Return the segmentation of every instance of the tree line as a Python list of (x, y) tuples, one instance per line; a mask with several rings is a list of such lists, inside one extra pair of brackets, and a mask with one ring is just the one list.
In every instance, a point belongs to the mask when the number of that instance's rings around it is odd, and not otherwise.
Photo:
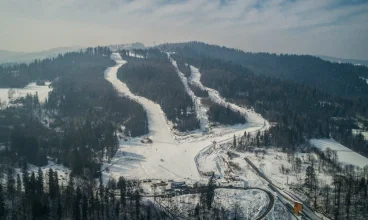
[(1, 182), (0, 187), (0, 219), (16, 219), (33, 220), (37, 219), (42, 220), (51, 219), (60, 220), (65, 219), (82, 220), (93, 219), (97, 220), (132, 219), (140, 220), (141, 219), (168, 219), (166, 214), (151, 202), (142, 201), (141, 188), (139, 181), (129, 180), (121, 177), (117, 180), (111, 180), (104, 186), (101, 178), (99, 184), (70, 176), (64, 183), (56, 170), (48, 169), (44, 172), (40, 169), (36, 172), (28, 173), (24, 168), (21, 173), (15, 174), (14, 170), (9, 167), (6, 174), (6, 180)]

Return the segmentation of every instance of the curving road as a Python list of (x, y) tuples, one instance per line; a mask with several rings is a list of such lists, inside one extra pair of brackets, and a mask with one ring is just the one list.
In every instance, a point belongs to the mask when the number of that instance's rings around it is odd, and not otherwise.
[[(221, 186), (215, 186), (215, 189), (227, 189), (248, 190), (258, 190), (262, 191), (268, 195), (269, 199), (269, 203), (266, 209), (261, 215), (254, 219), (256, 220), (261, 220), (265, 218), (273, 209), (275, 202), (275, 197), (273, 193), (263, 188), (255, 187), (241, 187)], [(184, 217), (180, 216), (178, 216), (173, 213), (164, 206), (157, 201), (156, 198), (163, 198), (171, 196), (173, 196), (169, 194), (162, 194), (158, 195), (146, 195), (141, 197), (150, 198), (154, 198), (154, 201), (166, 212), (167, 212), (170, 219), (185, 219)], [(195, 188), (189, 188), (187, 193), (179, 194), (182, 195), (199, 194), (208, 190), (208, 187), (199, 187)]]
[[(248, 158), (244, 158), (247, 163), (256, 171), (258, 175), (264, 179), (269, 183), (269, 187), (273, 190), (279, 195), (289, 202), (293, 204), (294, 200), (300, 201), (304, 201), (299, 198), (300, 197), (294, 196), (296, 195), (291, 196), (290, 193), (282, 191), (277, 186), (273, 184), (273, 182), (256, 167)], [(322, 219), (315, 214), (315, 213), (308, 205), (304, 203), (303, 208), (302, 214), (308, 219), (316, 220), (320, 219)], [(291, 197), (292, 198), (287, 197), (285, 194), (285, 193)]]

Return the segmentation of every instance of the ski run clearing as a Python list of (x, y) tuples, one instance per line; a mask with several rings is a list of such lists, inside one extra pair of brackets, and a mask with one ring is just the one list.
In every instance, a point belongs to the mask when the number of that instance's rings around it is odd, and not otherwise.
[[(201, 177), (195, 159), (197, 155), (202, 149), (207, 148), (213, 145), (214, 141), (218, 143), (230, 140), (235, 136), (244, 135), (244, 131), (253, 132), (264, 128), (269, 124), (259, 115), (254, 113), (246, 114), (248, 121), (254, 122), (243, 125), (239, 125), (222, 129), (215, 129), (212, 133), (186, 139), (182, 140), (177, 139), (167, 121), (164, 113), (159, 105), (143, 97), (137, 96), (132, 93), (124, 82), (117, 79), (117, 70), (126, 63), (118, 53), (113, 53), (110, 58), (116, 61), (116, 65), (105, 70), (105, 78), (112, 83), (118, 93), (138, 102), (143, 106), (147, 113), (149, 129), (148, 137), (152, 140), (152, 143), (142, 143), (143, 137), (139, 137), (128, 140), (121, 140), (119, 148), (115, 156), (110, 163), (105, 163), (102, 168), (105, 181), (110, 177), (117, 178), (122, 175), (127, 178), (146, 179), (181, 180), (187, 179), (194, 181), (200, 181)], [(216, 102), (226, 105), (231, 105), (220, 97), (217, 92), (216, 97), (220, 100)], [(241, 112), (247, 113), (252, 111), (236, 106)]]
[(195, 109), (197, 118), (199, 120), (200, 124), (200, 128), (203, 132), (207, 132), (209, 129), (210, 128), (209, 121), (207, 113), (208, 109), (203, 106), (199, 97), (197, 97), (189, 87), (187, 78), (184, 75), (179, 69), (177, 65), (176, 61), (172, 60), (172, 64), (173, 64), (176, 70), (178, 75), (182, 82), (188, 94), (191, 98), (194, 104)]
[(357, 166), (361, 168), (368, 165), (368, 158), (365, 157), (359, 154), (344, 146), (332, 139), (311, 139), (310, 142), (316, 147), (323, 151), (327, 149), (328, 148), (337, 152), (339, 162), (345, 165), (349, 165), (349, 164)]
[(28, 94), (35, 95), (37, 92), (40, 101), (41, 103), (45, 101), (47, 98), (50, 91), (52, 91), (52, 87), (50, 86), (51, 82), (46, 82), (45, 85), (39, 86), (34, 83), (34, 82), (29, 84), (26, 87), (22, 88), (0, 88), (0, 101), (1, 103), (5, 102), (5, 106), (11, 105), (9, 102), (13, 101), (22, 97), (24, 97)]
[(203, 90), (207, 91), (209, 95), (209, 98), (214, 102), (225, 107), (229, 106), (231, 110), (241, 113), (247, 120), (248, 124), (252, 126), (257, 126), (262, 123), (265, 127), (269, 126), (268, 122), (259, 114), (254, 112), (253, 110), (250, 110), (228, 102), (223, 98), (220, 95), (216, 90), (206, 87), (200, 82), (201, 74), (197, 68), (193, 66), (190, 66), (191, 70), (191, 75), (189, 78), (190, 83), (196, 85)]
[[(252, 133), (269, 128), (269, 123), (258, 114), (227, 102), (215, 91), (203, 86), (207, 90), (213, 93), (212, 99), (225, 106), (230, 105), (235, 109), (244, 114), (249, 122), (242, 125), (226, 126), (213, 128), (208, 132), (197, 131), (189, 133), (184, 137), (176, 135), (170, 126), (160, 106), (146, 98), (138, 96), (132, 93), (124, 82), (117, 79), (117, 70), (126, 63), (119, 54), (113, 53), (110, 58), (116, 61), (116, 65), (105, 70), (105, 77), (115, 88), (118, 93), (135, 101), (142, 105), (147, 113), (149, 132), (146, 136), (120, 140), (120, 146), (114, 158), (108, 163), (104, 163), (102, 167), (103, 179), (105, 183), (111, 178), (117, 179), (121, 176), (130, 179), (142, 179), (142, 187), (144, 195), (152, 195), (156, 193), (163, 193), (170, 188), (170, 182), (177, 181), (184, 181), (189, 187), (195, 183), (206, 184), (208, 180), (204, 172), (217, 170), (216, 174), (224, 174), (224, 170), (228, 165), (218, 163), (217, 155), (213, 155), (209, 152), (214, 152), (226, 143), (232, 140), (234, 136), (242, 136), (245, 132)], [(217, 195), (220, 199), (221, 205), (225, 207), (231, 206), (235, 202), (239, 204), (245, 215), (250, 217), (259, 216), (263, 211), (265, 206), (270, 202), (265, 194), (256, 190), (245, 191), (239, 190), (217, 190)], [(253, 171), (244, 159), (237, 158), (244, 168), (239, 175), (238, 180), (230, 182), (223, 178), (217, 180), (217, 185), (246, 187), (251, 186), (261, 187), (267, 189), (267, 183)], [(269, 215), (273, 219), (282, 219), (286, 216), (292, 218), (284, 205), (278, 199)], [(191, 195), (175, 197), (180, 207), (188, 206), (192, 210), (194, 204), (189, 202)], [(177, 72), (190, 96), (196, 101), (196, 97), (191, 92), (186, 83), (188, 83), (177, 68)], [(201, 128), (209, 123), (205, 115), (201, 115), (197, 117), (203, 123)], [(197, 103), (196, 108), (197, 114), (206, 112), (202, 105)], [(152, 143), (143, 143), (148, 136)], [(165, 186), (152, 188), (152, 185), (161, 185)], [(174, 60), (173, 65), (177, 67)]]

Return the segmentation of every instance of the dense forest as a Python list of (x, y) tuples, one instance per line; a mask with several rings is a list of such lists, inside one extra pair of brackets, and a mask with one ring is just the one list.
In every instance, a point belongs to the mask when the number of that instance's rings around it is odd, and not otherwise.
[(194, 130), (199, 128), (199, 123), (196, 117), (192, 100), (186, 92), (183, 85), (178, 76), (174, 67), (169, 60), (166, 54), (156, 49), (147, 50), (146, 59), (142, 59), (129, 57), (123, 52), (121, 52), (123, 58), (128, 60), (129, 62), (120, 68), (118, 72), (118, 78), (125, 82), (133, 93), (147, 98), (159, 104), (165, 113), (168, 119), (174, 124), (174, 128), (184, 132)]
[(101, 185), (101, 180), (97, 186), (92, 182), (75, 179), (71, 176), (66, 182), (61, 182), (57, 172), (51, 169), (44, 173), (40, 170), (36, 172), (29, 173), (23, 169), (21, 174), (15, 175), (14, 171), (10, 167), (6, 172), (6, 181), (3, 187), (0, 183), (0, 220), (4, 219), (45, 220), (50, 219), (57, 220), (66, 219), (81, 220), (94, 219), (98, 220), (131, 219), (168, 219), (166, 214), (155, 206), (152, 202), (142, 201), (141, 188), (138, 181), (126, 180), (122, 177), (117, 180), (110, 180), (106, 186)]
[[(76, 53), (68, 53), (64, 55), (59, 54), (57, 57), (40, 60), (36, 60), (29, 64), (22, 63), (20, 64), (4, 65), (0, 65), (0, 88), (21, 88), (27, 85), (28, 83), (38, 81), (52, 81), (58, 77), (63, 75), (67, 72), (72, 72), (80, 68), (75, 62), (79, 61), (90, 62), (94, 61), (89, 59), (92, 57), (88, 56), (81, 57)], [(95, 48), (90, 48), (86, 49), (86, 54), (102, 55), (103, 54), (107, 55), (112, 52), (106, 47), (97, 47)], [(77, 57), (77, 60), (73, 59)], [(69, 68), (66, 71), (65, 68)]]
[(358, 139), (353, 134), (351, 129), (358, 129), (357, 121), (366, 126), (366, 122), (364, 118), (368, 118), (368, 103), (361, 99), (353, 99), (336, 96), (308, 86), (303, 85), (253, 73), (250, 69), (232, 62), (206, 57), (189, 47), (179, 48), (174, 49), (175, 53), (172, 57), (199, 68), (201, 72), (201, 80), (204, 85), (219, 91), (220, 94), (228, 100), (238, 104), (255, 108), (253, 109), (271, 122), (276, 124), (279, 129), (279, 133), (273, 135), (280, 135), (285, 139), (284, 143), (291, 148), (313, 137), (320, 138), (328, 138), (332, 136), (356, 151), (364, 155), (368, 155), (368, 147), (366, 142), (362, 141), (349, 141)]
[(179, 48), (187, 53), (194, 53), (198, 55), (226, 61), (231, 61), (232, 63), (241, 65), (249, 69), (254, 73), (277, 78), (311, 86), (328, 92), (337, 95), (348, 97), (361, 97), (368, 98), (368, 85), (365, 79), (368, 78), (368, 67), (355, 65), (346, 63), (332, 63), (310, 55), (297, 55), (260, 53), (244, 52), (240, 50), (227, 48), (214, 45), (210, 45), (199, 42), (191, 42), (187, 43), (165, 44), (159, 47), (172, 51)]
[[(9, 107), (0, 111), (0, 123), (1, 127), (0, 136), (0, 143), (6, 143), (7, 151), (5, 151), (10, 160), (4, 161), (4, 165), (31, 163), (38, 166), (47, 165), (47, 156), (68, 167), (72, 170), (73, 175), (78, 175), (88, 178), (93, 178), (99, 175), (100, 163), (113, 157), (118, 147), (118, 135), (129, 136), (133, 137), (142, 135), (148, 132), (146, 114), (142, 106), (127, 98), (118, 96), (111, 84), (104, 79), (104, 70), (114, 64), (109, 57), (110, 52), (108, 48), (98, 49), (89, 48), (85, 51), (69, 53), (50, 60), (50, 64), (44, 66), (44, 61), (28, 64), (31, 69), (37, 67), (41, 72), (46, 72), (51, 76), (56, 77), (51, 85), (53, 89), (45, 103), (39, 103), (37, 95), (33, 96), (27, 96), (19, 101), (24, 103), (21, 107)], [(27, 83), (31, 80), (27, 74), (32, 71), (18, 70), (24, 75), (18, 75), (16, 79)], [(48, 66), (58, 66), (58, 72), (52, 72)], [(12, 69), (23, 68), (23, 65), (14, 65)], [(43, 74), (38, 79), (48, 79)]]

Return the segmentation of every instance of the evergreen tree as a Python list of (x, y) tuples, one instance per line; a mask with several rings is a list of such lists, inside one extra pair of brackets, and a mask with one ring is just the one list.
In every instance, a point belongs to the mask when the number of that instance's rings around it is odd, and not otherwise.
[(5, 199), (3, 189), (1, 183), (0, 186), (0, 219), (5, 219), (5, 210), (6, 212), (5, 205)]
[(236, 141), (236, 136), (234, 134), (233, 141), (233, 147), (235, 150), (237, 146)]
[(50, 168), (48, 171), (48, 185), (49, 195), (51, 199), (54, 199), (56, 195), (55, 188), (55, 183), (53, 170)]
[(207, 187), (206, 196), (206, 201), (207, 205), (206, 203), (208, 209), (211, 209), (214, 199), (215, 195), (215, 190), (216, 184), (215, 180), (216, 181), (214, 173), (213, 173), (209, 180)]
[(313, 190), (313, 187), (315, 183), (317, 180), (316, 181), (316, 176), (313, 166), (309, 166), (306, 168), (305, 181), (304, 185), (307, 187), (309, 194), (311, 194)]
[(8, 198), (12, 200), (10, 201), (14, 201), (15, 191), (15, 180), (13, 174), (13, 170), (10, 168), (8, 168), (7, 177), (7, 182), (6, 187), (7, 185), (7, 190)]
[(21, 195), (22, 189), (22, 184), (21, 179), (19, 174), (17, 174), (16, 187), (17, 194), (18, 196)]
[(136, 190), (134, 194), (135, 205), (135, 209), (136, 219), (140, 219), (140, 209), (141, 195), (140, 195), (138, 190)]
[(40, 167), (39, 166), (37, 177), (37, 193), (39, 194), (43, 194), (44, 186), (44, 180), (43, 173)]
[(23, 186), (25, 194), (28, 195), (29, 191), (29, 175), (27, 171), (27, 166), (22, 166), (22, 172)]
[(75, 196), (73, 204), (73, 220), (80, 220), (80, 202), (82, 198), (82, 194), (80, 189), (81, 188), (77, 187)]

